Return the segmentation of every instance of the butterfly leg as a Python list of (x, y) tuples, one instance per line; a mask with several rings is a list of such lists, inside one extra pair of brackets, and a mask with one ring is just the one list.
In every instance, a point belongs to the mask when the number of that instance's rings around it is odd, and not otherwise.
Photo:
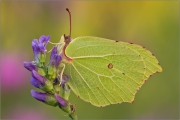
[(66, 64), (62, 63), (60, 64), (60, 68), (62, 68), (60, 72), (60, 84), (59, 85), (63, 84), (62, 83), (64, 70), (65, 69), (65, 65)]

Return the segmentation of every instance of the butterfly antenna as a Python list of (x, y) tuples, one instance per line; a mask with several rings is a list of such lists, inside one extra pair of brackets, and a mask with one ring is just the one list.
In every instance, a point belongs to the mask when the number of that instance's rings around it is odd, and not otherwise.
[(70, 25), (70, 29), (69, 38), (71, 37), (71, 13), (69, 9), (67, 7), (66, 10), (69, 14)]

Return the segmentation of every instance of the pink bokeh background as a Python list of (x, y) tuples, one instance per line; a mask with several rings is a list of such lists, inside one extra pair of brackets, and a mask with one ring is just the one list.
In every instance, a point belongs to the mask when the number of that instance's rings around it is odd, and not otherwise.
[(24, 60), (28, 60), (28, 57), (22, 53), (7, 53), (3, 52), (5, 53), (1, 53), (0, 62), (0, 68), (1, 84), (1, 88), (3, 92), (10, 92), (19, 90), (25, 87), (30, 83), (28, 81), (27, 83), (28, 70), (27, 72), (23, 66), (23, 62)]
[(10, 112), (10, 113), (5, 116), (10, 119), (23, 120), (45, 120), (49, 119), (46, 114), (39, 110), (32, 109), (22, 108), (24, 107), (20, 107), (15, 109), (11, 111)]

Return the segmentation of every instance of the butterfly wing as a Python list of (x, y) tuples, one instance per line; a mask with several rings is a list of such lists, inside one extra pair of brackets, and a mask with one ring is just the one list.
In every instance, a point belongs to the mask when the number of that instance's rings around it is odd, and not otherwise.
[(64, 72), (66, 74), (71, 78), (68, 83), (70, 87), (77, 96), (86, 101), (98, 107), (112, 104), (116, 104), (124, 102), (133, 102), (136, 93), (148, 78), (150, 76), (154, 73), (163, 71), (161, 67), (158, 63), (158, 61), (152, 53), (146, 49), (138, 45), (134, 44), (117, 41), (105, 39), (104, 38), (92, 37), (86, 36), (88, 37), (80, 37), (76, 38), (66, 47), (65, 52), (66, 56), (73, 60), (64, 62), (66, 65)]

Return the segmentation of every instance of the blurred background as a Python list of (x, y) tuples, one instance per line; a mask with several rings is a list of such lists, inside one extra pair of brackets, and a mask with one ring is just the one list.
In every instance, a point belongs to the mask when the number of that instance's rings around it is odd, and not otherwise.
[[(147, 2), (118, 2), (116, 1), (112, 2), (108, 1), (104, 2), (88, 1), (77, 1), (73, 2), (57, 1), (29, 1), (25, 2), (21, 1), (0, 1), (1, 24), (0, 59), (1, 95), (1, 119), (35, 120), (56, 119), (68, 119), (67, 114), (63, 112), (57, 107), (52, 107), (44, 104), (36, 100), (31, 96), (30, 91), (31, 89), (35, 89), (30, 83), (30, 72), (23, 67), (23, 61), (32, 61), (34, 58), (31, 46), (31, 39), (38, 38), (42, 35), (51, 35), (51, 42), (58, 42), (62, 34), (69, 34), (69, 19), (68, 14), (65, 9), (68, 7), (72, 14), (72, 37), (75, 38), (79, 36), (94, 36), (128, 42), (132, 42), (144, 46), (156, 56), (160, 63), (163, 69), (162, 73), (155, 74), (150, 78), (148, 80), (137, 93), (133, 104), (127, 103), (123, 103), (119, 105), (111, 105), (103, 108), (99, 108), (81, 100), (72, 91), (70, 98), (70, 102), (76, 106), (78, 118), (81, 119), (161, 119), (179, 119), (179, 68), (179, 57), (179, 2), (172, 2), (164, 1), (155, 2), (151, 1)], [(47, 49), (50, 50), (53, 46), (49, 44)]]

